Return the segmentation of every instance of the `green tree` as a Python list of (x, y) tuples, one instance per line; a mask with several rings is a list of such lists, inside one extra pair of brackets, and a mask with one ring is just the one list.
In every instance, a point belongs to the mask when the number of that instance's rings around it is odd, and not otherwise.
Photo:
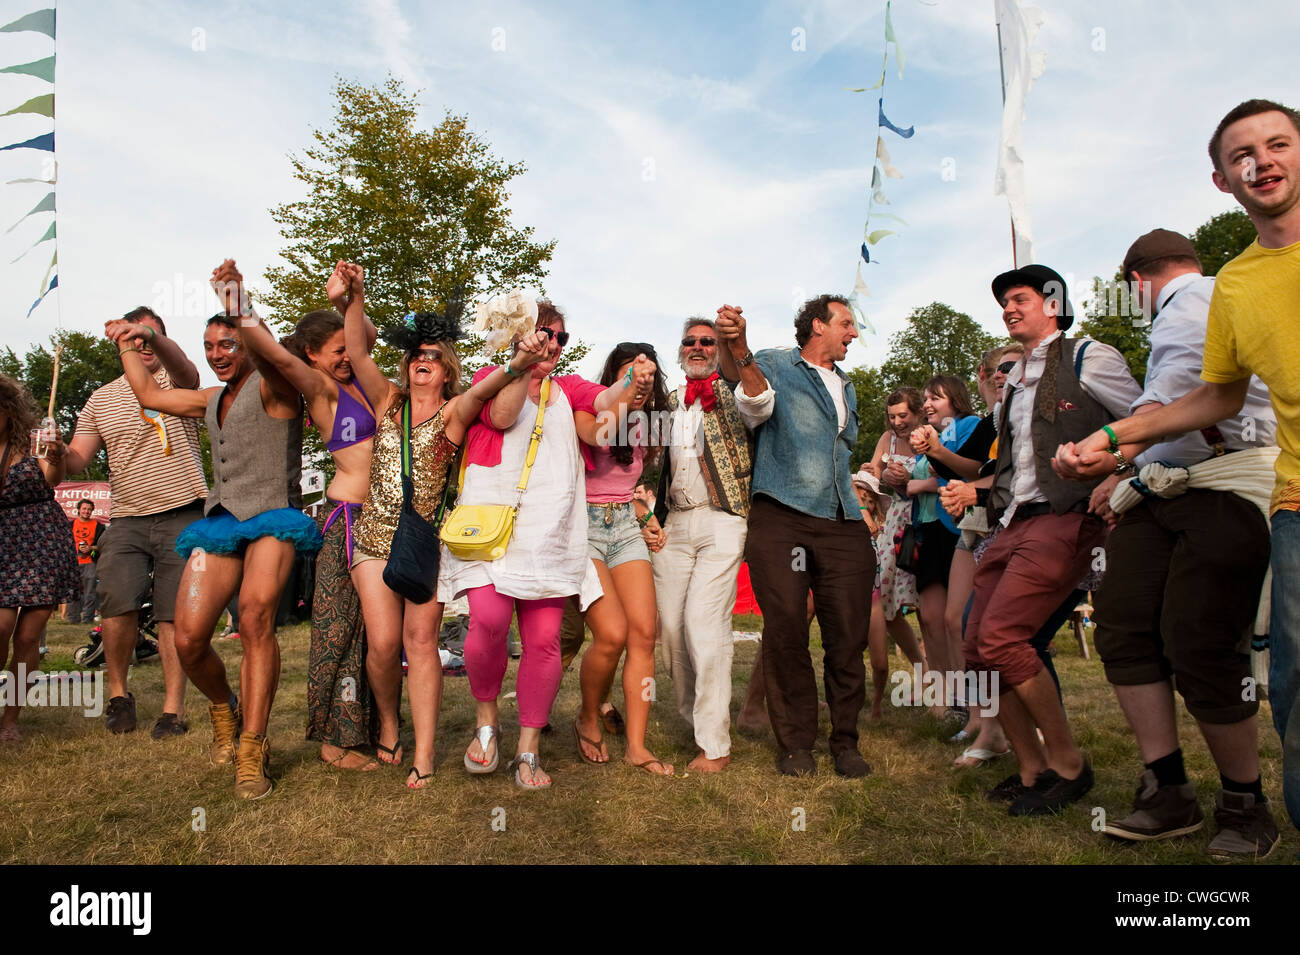
[(1115, 347), (1124, 357), (1134, 378), (1139, 382), (1144, 381), (1150, 350), (1150, 319), (1142, 314), (1130, 293), (1130, 287), (1122, 282), (1122, 274), (1118, 270), (1109, 283), (1094, 276), (1092, 297), (1087, 308), (1087, 316), (1079, 325), (1079, 333)]
[(1247, 214), (1238, 209), (1216, 215), (1196, 229), (1190, 237), (1201, 261), (1204, 274), (1212, 276), (1217, 274), (1224, 264), (1239, 254), (1256, 239), (1257, 233)]
[(887, 387), (880, 369), (868, 366), (862, 366), (849, 370), (847, 374), (855, 389), (859, 427), (858, 438), (851, 456), (851, 468), (855, 471), (871, 459), (880, 436), (884, 430), (885, 400), (892, 388)]
[[(516, 286), (541, 287), (556, 242), (535, 242), (533, 227), (512, 225), (508, 187), (526, 169), (522, 163), (506, 163), (494, 156), (486, 142), (470, 130), (467, 117), (448, 113), (434, 128), (420, 128), (417, 96), (406, 92), (399, 80), (390, 77), (379, 87), (338, 80), (334, 92), (336, 110), (332, 127), (312, 132), (313, 144), (290, 159), (295, 178), (307, 188), (306, 196), (270, 210), (286, 242), (280, 253), (284, 263), (267, 269), (268, 290), (258, 297), (274, 312), (274, 321), (286, 332), (306, 311), (330, 307), (324, 292), (325, 281), (339, 258), (357, 262), (366, 269), (366, 312), (381, 330), (411, 311), (442, 310), (459, 294), (466, 302), (466, 320), (472, 319), (472, 302)], [(482, 338), (470, 335), (458, 345), (467, 379), (485, 363)], [(313, 428), (305, 446), (309, 457), (332, 472), (332, 464)], [(374, 354), (379, 365), (395, 378), (399, 354), (381, 344)], [(587, 349), (575, 342), (558, 371), (580, 359)]]
[[(60, 330), (50, 337), (48, 345), (36, 344), (21, 358), (8, 347), (0, 357), (0, 371), (22, 382), (30, 391), (42, 413), (47, 406), (51, 385), (55, 350), (61, 345), (60, 370), (55, 406), (55, 418), (61, 433), (69, 440), (74, 434), (78, 415), (93, 391), (122, 374), (120, 359), (113, 344), (105, 338), (77, 331)], [(84, 473), (67, 477), (85, 480), (105, 480), (108, 476), (106, 459), (102, 450)]]
[(1000, 341), (987, 333), (968, 315), (938, 301), (914, 310), (909, 317), (907, 326), (893, 334), (889, 341), (889, 355), (880, 370), (887, 391), (904, 384), (922, 388), (926, 380), (937, 374), (955, 375), (967, 380), (973, 398), (978, 400), (975, 382), (978, 367), (984, 353)]

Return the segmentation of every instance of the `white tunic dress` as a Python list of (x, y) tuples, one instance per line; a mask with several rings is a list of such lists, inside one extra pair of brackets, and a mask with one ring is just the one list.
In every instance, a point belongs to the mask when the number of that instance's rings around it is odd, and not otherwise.
[[(553, 382), (550, 391), (554, 399), (547, 407), (538, 451), (514, 526), (514, 533), (504, 556), (495, 561), (469, 561), (458, 559), (443, 545), (438, 584), (438, 600), (445, 603), (476, 587), (492, 584), (499, 594), (525, 600), (581, 595), (583, 609), (603, 595), (595, 569), (587, 554), (587, 518), (585, 496), (585, 465), (579, 449), (572, 409), (562, 389)], [(467, 467), (464, 486), (458, 504), (513, 504), (538, 408), (530, 397), (523, 406), (514, 424), (504, 432), (500, 465), (490, 467), (472, 464)]]

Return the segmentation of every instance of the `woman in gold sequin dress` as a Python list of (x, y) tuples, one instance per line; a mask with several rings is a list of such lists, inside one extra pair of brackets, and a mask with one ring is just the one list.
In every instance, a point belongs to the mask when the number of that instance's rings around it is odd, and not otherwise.
[[(402, 505), (401, 455), (403, 407), (410, 402), (413, 507), (424, 519), (435, 522), (450, 468), (470, 422), (477, 417), (485, 402), (516, 378), (500, 368), (462, 395), (459, 362), (453, 344), (461, 336), (458, 307), (451, 307), (442, 315), (430, 313), (411, 314), (399, 325), (384, 332), (386, 342), (403, 349), (400, 386), (388, 380), (365, 350), (363, 271), (360, 266), (344, 262), (352, 293), (345, 317), (345, 339), (357, 381), (371, 406), (381, 411), (374, 440), (369, 490), (356, 525), (352, 578), (360, 596), (367, 637), (366, 669), (380, 723), (379, 756), (382, 762), (400, 766), (404, 756), (399, 738), (400, 654), (404, 648), (409, 668), (408, 694), (415, 739), (415, 755), (405, 784), (412, 789), (424, 788), (433, 771), (435, 734), (442, 687), (442, 670), (436, 641), (444, 606), (435, 600), (419, 605), (392, 591), (382, 579)], [(549, 339), (536, 332), (523, 341), (511, 364), (517, 376), (545, 355)]]

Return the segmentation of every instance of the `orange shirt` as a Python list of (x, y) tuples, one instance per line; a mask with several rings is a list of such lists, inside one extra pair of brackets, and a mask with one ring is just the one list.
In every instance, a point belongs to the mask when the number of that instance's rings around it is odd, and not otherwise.
[[(88, 564), (94, 561), (89, 549), (94, 547), (95, 539), (99, 526), (99, 522), (95, 520), (84, 521), (76, 517), (72, 522), (73, 536), (78, 546), (78, 564)], [(83, 553), (80, 546), (83, 542), (89, 550)]]

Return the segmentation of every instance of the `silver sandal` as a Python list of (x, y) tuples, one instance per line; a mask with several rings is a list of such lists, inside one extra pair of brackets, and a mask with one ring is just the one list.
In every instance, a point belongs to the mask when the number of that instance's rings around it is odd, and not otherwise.
[(549, 779), (544, 783), (526, 783), (522, 781), (519, 772), (520, 766), (527, 764), (535, 780), (540, 770), (537, 754), (530, 752), (524, 752), (517, 755), (508, 765), (508, 770), (513, 771), (516, 785), (521, 788), (529, 790), (536, 790), (550, 788), (552, 783)]
[(480, 763), (472, 759), (467, 751), (464, 757), (464, 766), (470, 774), (490, 774), (495, 772), (499, 765), (499, 727), (492, 725), (477, 726), (475, 737), (480, 744), (481, 749), (485, 754), (489, 745), (496, 739), (497, 745), (490, 763)]

